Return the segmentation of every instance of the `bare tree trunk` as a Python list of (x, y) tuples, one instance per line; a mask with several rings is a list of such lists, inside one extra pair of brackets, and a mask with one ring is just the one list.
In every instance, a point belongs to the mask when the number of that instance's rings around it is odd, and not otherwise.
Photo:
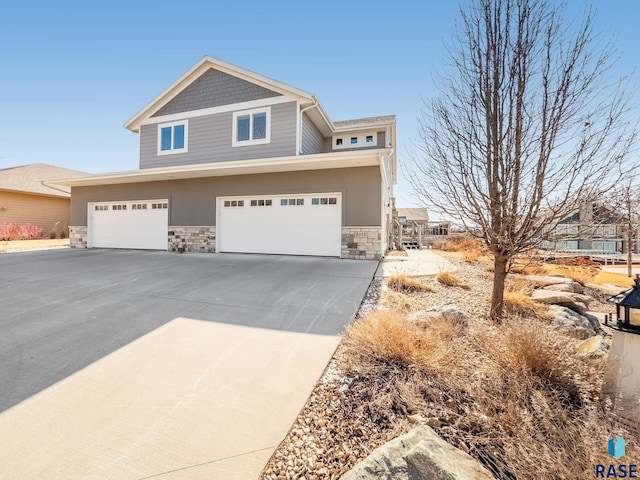
[(490, 314), (490, 318), (496, 322), (501, 323), (504, 305), (504, 289), (507, 272), (508, 259), (502, 256), (496, 255), (494, 259), (494, 271), (493, 288), (491, 300)]
[[(632, 277), (633, 250), (632, 246), (633, 238), (633, 226), (630, 222), (627, 226), (627, 273), (628, 277)], [(629, 211), (629, 218), (631, 218), (631, 214)]]

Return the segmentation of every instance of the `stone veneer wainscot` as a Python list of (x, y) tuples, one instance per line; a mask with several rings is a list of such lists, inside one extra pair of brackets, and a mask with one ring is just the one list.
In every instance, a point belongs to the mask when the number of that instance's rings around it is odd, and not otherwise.
[(70, 248), (87, 248), (87, 226), (69, 226), (69, 232)]
[(214, 253), (216, 245), (216, 226), (169, 226), (168, 233), (168, 251), (183, 253), (188, 252)]
[(342, 241), (341, 258), (369, 260), (379, 260), (381, 257), (381, 236), (382, 228), (375, 226), (342, 226)]

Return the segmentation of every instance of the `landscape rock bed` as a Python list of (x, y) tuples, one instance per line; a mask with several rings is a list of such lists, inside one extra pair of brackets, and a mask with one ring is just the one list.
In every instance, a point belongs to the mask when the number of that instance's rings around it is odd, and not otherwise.
[[(387, 376), (368, 380), (376, 385), (364, 384), (362, 380), (346, 376), (341, 367), (344, 363), (344, 345), (341, 344), (283, 442), (279, 446), (263, 471), (261, 480), (310, 479), (338, 479), (383, 444), (408, 432), (418, 424), (431, 426), (446, 440), (456, 447), (472, 453), (463, 438), (467, 429), (471, 431), (486, 422), (481, 413), (470, 410), (461, 415), (458, 404), (446, 392), (442, 392), (440, 401), (429, 403), (426, 409), (415, 411), (408, 404), (396, 411), (375, 408), (400, 394), (387, 382), (393, 377), (404, 376), (405, 372), (390, 364)], [(412, 307), (405, 312), (414, 314), (415, 321), (429, 321), (444, 311), (449, 314), (439, 316), (447, 321), (466, 326), (467, 320), (479, 322), (491, 329), (489, 321), (485, 318), (491, 293), (491, 274), (483, 263), (468, 263), (452, 257), (451, 261), (457, 268), (456, 275), (472, 288), (468, 290), (441, 285), (430, 277), (419, 278), (434, 292), (407, 295), (389, 290), (385, 283), (377, 279), (372, 284), (357, 316), (361, 317), (376, 308), (395, 310), (409, 302)], [(589, 309), (609, 313), (613, 307), (596, 291), (586, 287), (584, 294), (594, 297)], [(603, 343), (599, 337), (592, 337), (594, 345), (580, 345), (585, 354), (602, 353)], [(490, 455), (483, 463), (490, 466), (493, 460)], [(381, 398), (371, 398), (371, 391), (378, 392)], [(491, 437), (484, 440), (491, 443)]]

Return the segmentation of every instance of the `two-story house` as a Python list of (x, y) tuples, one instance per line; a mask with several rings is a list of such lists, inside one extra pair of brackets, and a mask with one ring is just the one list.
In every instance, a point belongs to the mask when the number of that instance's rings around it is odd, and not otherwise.
[(329, 256), (368, 259), (379, 258), (386, 251), (390, 232), (392, 188), (396, 181), (395, 115), (332, 122), (315, 95), (244, 69), (206, 56), (129, 120), (124, 127), (139, 135), (140, 170), (95, 175), (58, 182), (71, 187), (71, 246), (209, 252), (235, 252)]

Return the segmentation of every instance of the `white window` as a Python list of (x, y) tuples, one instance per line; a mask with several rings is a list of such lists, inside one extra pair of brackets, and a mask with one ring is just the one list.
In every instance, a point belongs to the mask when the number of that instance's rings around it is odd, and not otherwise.
[(232, 142), (232, 146), (257, 145), (270, 143), (270, 130), (271, 132), (270, 118), (271, 110), (269, 106), (264, 108), (242, 111), (233, 113)]
[(187, 152), (188, 150), (188, 120), (181, 120), (183, 121), (161, 124), (158, 125), (158, 136), (157, 151), (158, 155), (163, 155)]

